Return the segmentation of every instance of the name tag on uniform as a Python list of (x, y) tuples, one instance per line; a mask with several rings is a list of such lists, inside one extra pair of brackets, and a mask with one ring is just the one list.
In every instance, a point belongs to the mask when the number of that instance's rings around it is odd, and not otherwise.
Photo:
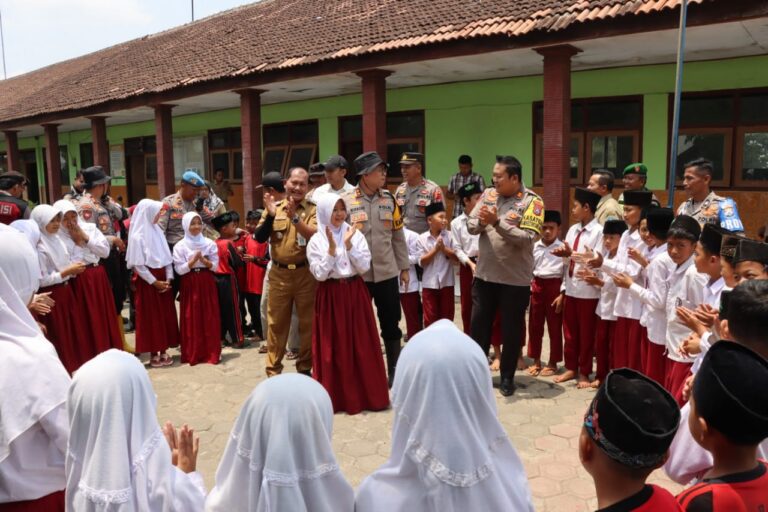
[(301, 235), (302, 234), (297, 233), (296, 239), (298, 247), (305, 247), (307, 243), (306, 239)]
[(364, 211), (360, 211), (362, 212), (353, 212), (350, 217), (351, 221), (356, 224), (357, 223), (367, 222), (368, 220), (368, 216), (366, 212)]

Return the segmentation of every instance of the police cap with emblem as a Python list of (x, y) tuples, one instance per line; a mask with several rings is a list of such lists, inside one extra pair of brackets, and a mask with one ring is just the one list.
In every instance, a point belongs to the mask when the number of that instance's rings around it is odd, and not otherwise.
[(182, 183), (187, 184), (191, 186), (196, 188), (203, 187), (205, 183), (201, 176), (194, 171), (188, 170), (183, 173), (182, 178)]
[(668, 231), (674, 219), (674, 211), (670, 208), (662, 208), (652, 208), (648, 209), (646, 217), (646, 223), (648, 231), (656, 238), (659, 240), (666, 240)]
[(734, 444), (745, 446), (756, 445), (768, 436), (768, 402), (760, 391), (768, 388), (768, 361), (745, 346), (729, 341), (721, 341), (712, 345), (704, 358), (693, 384), (693, 398), (697, 415), (705, 420), (710, 427), (717, 431)]
[(473, 195), (482, 193), (482, 189), (479, 183), (474, 182), (472, 183), (468, 183), (461, 187), (458, 191), (458, 195), (460, 199), (470, 198)]
[(623, 175), (633, 174), (637, 174), (647, 176), (648, 170), (646, 165), (640, 162), (636, 162), (638, 163), (633, 163), (626, 166), (623, 171)]
[(621, 235), (628, 229), (625, 221), (621, 220), (614, 219), (606, 220), (606, 221), (603, 227), (603, 235)]
[(768, 244), (749, 239), (740, 239), (735, 251), (733, 262), (734, 265), (746, 261), (752, 261), (761, 263), (764, 265), (768, 265)]
[(399, 164), (402, 165), (410, 165), (418, 163), (423, 165), (424, 157), (423, 153), (413, 152), (404, 152), (401, 157)]
[(92, 166), (83, 170), (83, 178), (85, 183), (84, 185), (85, 189), (90, 189), (98, 185), (108, 183), (111, 179), (111, 177), (107, 175), (101, 166)]
[(663, 462), (676, 433), (680, 420), (680, 412), (676, 401), (661, 385), (638, 372), (627, 367), (610, 371), (585, 413), (584, 428), (591, 439), (608, 457), (625, 466), (638, 469), (648, 469), (657, 467)]
[(441, 212), (444, 212), (445, 210), (444, 204), (441, 202), (433, 202), (425, 207), (425, 216), (428, 217)]
[(339, 155), (332, 155), (324, 164), (326, 173), (340, 168), (348, 169), (349, 165), (347, 161), (343, 156)]
[(225, 225), (235, 221), (234, 212), (232, 211), (228, 211), (215, 217), (211, 221), (211, 223), (216, 230), (220, 230)]
[(284, 180), (280, 173), (276, 172), (270, 172), (262, 176), (262, 182), (260, 187), (275, 189), (274, 190), (280, 193), (285, 193)]
[(558, 224), (556, 225), (561, 225), (562, 221), (560, 212), (556, 210), (545, 210), (544, 214), (544, 218), (543, 222), (545, 223), (552, 222)]
[(643, 208), (650, 205), (652, 201), (653, 197), (652, 192), (648, 191), (633, 190), (629, 191), (625, 191), (623, 194), (623, 204), (627, 206), (637, 206)]
[(585, 188), (575, 188), (575, 200), (584, 205), (589, 205), (592, 213), (595, 213), (598, 204), (601, 198), (600, 195)]
[(358, 176), (366, 175), (376, 170), (379, 166), (384, 164), (384, 162), (376, 151), (370, 151), (372, 152), (367, 152), (360, 155), (355, 159), (353, 163)]

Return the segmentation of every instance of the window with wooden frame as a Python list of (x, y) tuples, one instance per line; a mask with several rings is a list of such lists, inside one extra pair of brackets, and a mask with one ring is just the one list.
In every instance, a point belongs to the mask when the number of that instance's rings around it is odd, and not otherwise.
[(241, 138), (241, 129), (237, 127), (223, 129), (211, 130), (208, 133), (208, 152), (209, 168), (212, 176), (218, 171), (222, 171), (224, 175), (224, 179), (234, 182), (238, 182), (242, 181), (242, 161)]
[(149, 183), (156, 184), (158, 180), (156, 150), (156, 141), (155, 136), (148, 136), (144, 137), (140, 137), (125, 139), (123, 143), (127, 166), (131, 167), (130, 172), (143, 172), (144, 176), (143, 183)]
[(264, 154), (263, 165), (264, 173), (277, 172), (285, 176), (289, 169), (298, 166), (308, 169), (311, 164), (316, 162), (318, 158), (318, 149), (319, 137), (317, 120), (307, 120), (288, 123), (271, 124), (263, 126), (263, 136)]
[[(571, 104), (570, 179), (571, 185), (585, 185), (593, 171), (606, 168), (618, 178), (622, 175), (623, 168), (639, 159), (641, 143), (642, 119), (642, 98), (634, 96), (611, 98), (594, 98), (573, 100)], [(536, 102), (534, 106), (534, 185), (543, 186), (543, 102)], [(620, 180), (615, 184), (620, 185)]]
[(93, 144), (89, 142), (90, 143), (83, 143), (79, 144), (80, 169), (85, 169), (90, 167), (94, 165)]
[(0, 173), (3, 173), (8, 171), (8, 163), (7, 154), (4, 152), (0, 152)]
[[(675, 173), (679, 184), (681, 184), (685, 163), (698, 158), (708, 158), (714, 165), (713, 187), (768, 188), (768, 90), (762, 89), (684, 94), (681, 100), (680, 123)], [(670, 94), (670, 131), (671, 126), (673, 98)]]
[[(404, 152), (414, 152), (425, 153), (425, 144), (424, 111), (419, 111), (387, 112), (387, 154), (383, 155), (388, 165), (388, 181), (398, 183), (402, 181), (402, 175), (400, 171), (399, 162)], [(362, 116), (339, 117), (339, 154), (345, 157), (350, 163), (363, 152), (362, 123)], [(425, 175), (428, 175), (428, 169), (425, 161)]]

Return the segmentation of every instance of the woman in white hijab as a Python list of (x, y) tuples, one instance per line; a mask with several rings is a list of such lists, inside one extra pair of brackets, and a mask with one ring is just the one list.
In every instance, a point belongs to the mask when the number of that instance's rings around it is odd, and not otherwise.
[(236, 421), (216, 475), (216, 485), (206, 501), (205, 512), (272, 512), (279, 511), (302, 512), (352, 512), (354, 505), (353, 491), (338, 467), (331, 444), (333, 413), (330, 400), (322, 386), (310, 378), (300, 374), (281, 374), (259, 384), (245, 402)]
[(307, 249), (310, 270), (319, 283), (316, 290), (312, 341), (313, 375), (326, 389), (331, 397), (335, 412), (343, 411), (355, 415), (363, 410), (383, 410), (389, 406), (388, 384), (378, 334), (368, 289), (360, 276), (370, 268), (371, 254), (363, 234), (345, 222), (347, 214), (344, 201), (335, 194), (325, 194), (320, 197), (317, 208), (318, 232), (311, 237)]
[(173, 259), (164, 234), (157, 223), (163, 211), (161, 202), (142, 198), (133, 212), (130, 225), (126, 255), (127, 267), (133, 270), (132, 282), (134, 286), (134, 301), (136, 312), (135, 336), (137, 353), (151, 353), (150, 365), (154, 367), (171, 366), (174, 360), (167, 353), (168, 346), (179, 346), (180, 337), (171, 282), (173, 278)]
[(0, 425), (0, 509), (8, 508), (16, 512), (62, 512), (64, 508), (65, 475), (64, 470), (65, 454), (69, 429), (66, 412), (66, 395), (70, 380), (51, 343), (45, 339), (26, 306), (37, 286), (39, 270), (30, 271), (29, 260), (34, 261), (36, 269), (36, 255), (26, 244), (22, 234), (0, 232), (0, 306)]
[[(99, 355), (81, 367), (74, 377), (67, 401), (71, 433), (68, 446), (66, 466), (66, 498), (67, 512), (197, 512), (203, 509), (205, 494), (201, 475), (195, 471), (197, 448), (193, 432), (184, 426), (177, 456), (173, 454), (156, 419), (156, 396), (146, 371), (134, 355), (115, 350), (110, 350)], [(165, 435), (176, 434), (169, 424)], [(178, 468), (172, 464), (172, 455), (178, 458)]]
[(180, 314), (181, 362), (193, 365), (200, 363), (218, 364), (221, 358), (221, 340), (218, 292), (213, 272), (218, 266), (218, 251), (216, 243), (202, 236), (203, 224), (200, 215), (195, 212), (188, 212), (182, 218), (182, 226), (186, 235), (174, 247), (173, 254), (174, 268), (181, 277), (180, 288)]
[(392, 392), (395, 415), (392, 434), (392, 448), (389, 460), (363, 482), (358, 490), (356, 501), (356, 512), (445, 511), (533, 511), (531, 497), (524, 468), (498, 419), (490, 372), (485, 355), (476, 343), (448, 320), (441, 320), (414, 336), (403, 350), (398, 362), (398, 367)]
[(11, 222), (10, 226), (25, 235), (32, 247), (36, 248), (41, 236), (40, 230), (37, 224), (32, 219), (22, 219)]
[(57, 209), (49, 205), (38, 205), (32, 212), (31, 218), (37, 223), (41, 234), (37, 247), (40, 270), (40, 292), (50, 292), (50, 298), (56, 303), (50, 313), (37, 319), (45, 326), (47, 338), (53, 343), (65, 368), (71, 373), (93, 356), (93, 348), (89, 341), (79, 334), (87, 331), (82, 308), (76, 301), (70, 281), (85, 270), (85, 265), (80, 262), (72, 262), (70, 253), (59, 233), (62, 215)]
[(72, 262), (85, 264), (85, 269), (72, 284), (76, 301), (85, 312), (85, 331), (80, 333), (91, 341), (93, 356), (112, 348), (122, 349), (123, 341), (114, 311), (114, 301), (112, 287), (105, 269), (100, 263), (102, 259), (109, 257), (110, 251), (110, 243), (95, 224), (81, 221), (74, 204), (67, 200), (59, 200), (52, 206), (62, 214), (61, 228), (58, 233), (70, 255)]

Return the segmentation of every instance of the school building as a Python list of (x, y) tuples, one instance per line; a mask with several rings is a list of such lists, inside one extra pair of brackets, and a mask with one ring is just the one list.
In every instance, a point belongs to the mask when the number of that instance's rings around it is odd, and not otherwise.
[[(207, 177), (222, 168), (237, 192), (229, 205), (241, 212), (260, 204), (259, 184), (263, 173), (321, 161), (338, 152), (351, 160), (365, 149), (387, 154), (393, 186), (401, 180), (396, 162), (403, 151), (423, 151), (427, 177), (446, 187), (459, 155), (467, 153), (488, 181), (496, 154), (513, 154), (523, 162), (525, 182), (543, 194), (548, 208), (563, 209), (572, 187), (585, 184), (592, 169), (607, 168), (619, 173), (630, 162), (643, 161), (649, 168), (648, 185), (666, 202), (680, 0), (327, 0), (265, 0), (5, 80), (0, 85), (0, 169), (24, 172), (30, 180), (29, 199), (35, 202), (56, 200), (67, 190), (76, 170), (98, 163), (112, 173), (112, 195), (131, 205), (144, 197), (158, 198), (173, 192), (184, 169), (194, 168)], [(763, 0), (689, 0), (677, 174), (683, 162), (703, 155), (716, 164), (715, 190), (736, 199), (750, 235), (768, 218), (768, 3)]]

